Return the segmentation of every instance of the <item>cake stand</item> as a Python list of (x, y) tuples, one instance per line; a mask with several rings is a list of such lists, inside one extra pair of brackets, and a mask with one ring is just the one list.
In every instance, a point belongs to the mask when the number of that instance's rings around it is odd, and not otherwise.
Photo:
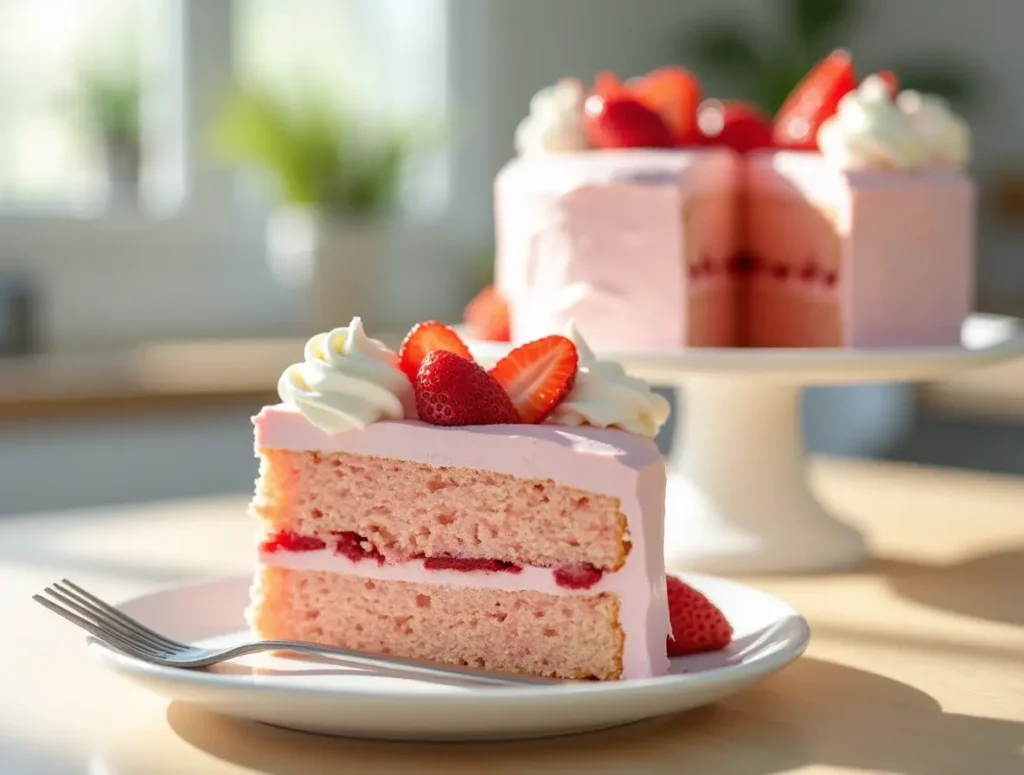
[[(645, 352), (599, 352), (597, 357), (618, 360), (629, 372), (654, 384), (674, 386), (685, 411), (676, 411), (674, 445), (667, 462), (666, 561), (670, 571), (694, 570), (717, 573), (791, 573), (840, 570), (858, 565), (868, 556), (862, 535), (830, 514), (817, 500), (808, 482), (800, 417), (801, 391), (808, 386), (931, 380), (1024, 354), (1024, 328), (1017, 319), (988, 315), (973, 315), (964, 325), (961, 346), (863, 349), (782, 349), (698, 348)], [(483, 363), (495, 360), (509, 350), (509, 344), (474, 342), (469, 347)]]

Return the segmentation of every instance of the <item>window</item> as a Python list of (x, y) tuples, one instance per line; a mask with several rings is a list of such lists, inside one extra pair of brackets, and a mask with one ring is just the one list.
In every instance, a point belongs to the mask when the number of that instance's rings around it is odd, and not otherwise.
[[(88, 122), (88, 109), (104, 98), (111, 104), (120, 99), (122, 111), (131, 110), (129, 90), (133, 74), (138, 72), (139, 31), (138, 0), (6, 0), (0, 10), (0, 143), (0, 206), (6, 209), (28, 205), (87, 206), (103, 198), (107, 184), (102, 144)], [(117, 110), (117, 105), (108, 104), (107, 111)], [(121, 87), (122, 96), (111, 93)]]
[[(236, 66), (240, 79), (278, 94), (310, 89), (357, 115), (371, 127), (380, 122), (423, 122), (424, 133), (436, 131), (445, 124), (447, 77), (445, 45), (446, 0), (293, 0), (284, 4), (278, 0), (236, 0)], [(445, 206), (448, 183), (445, 158), (440, 150), (424, 154), (406, 192), (405, 206), (413, 212), (434, 214)]]

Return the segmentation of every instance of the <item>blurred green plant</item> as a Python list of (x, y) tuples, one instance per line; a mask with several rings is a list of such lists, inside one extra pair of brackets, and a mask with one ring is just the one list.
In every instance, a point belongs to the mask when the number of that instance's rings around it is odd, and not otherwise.
[(266, 90), (237, 89), (228, 96), (210, 130), (209, 140), (212, 152), (223, 161), (253, 166), (268, 174), (275, 184), (280, 197), (287, 203), (311, 206), (336, 215), (351, 217), (373, 217), (391, 212), (397, 205), (405, 162), (421, 144), (421, 135), (393, 128), (368, 130), (354, 116), (335, 106), (336, 101), (297, 91), (285, 99)]
[[(736, 93), (727, 96), (752, 100), (771, 113), (776, 112), (792, 89), (811, 68), (832, 49), (844, 46), (851, 33), (865, 16), (866, 4), (863, 0), (776, 0), (783, 31), (781, 39), (771, 40), (761, 31), (753, 28), (739, 18), (725, 18), (688, 30), (680, 42), (681, 49), (685, 54), (683, 61), (700, 72), (712, 72), (731, 83)], [(965, 109), (976, 95), (976, 81), (964, 63), (942, 56), (886, 59), (885, 63), (875, 67), (858, 59), (858, 72), (864, 73), (890, 69), (897, 74), (902, 88), (911, 88), (943, 96), (960, 110)]]
[(141, 89), (138, 76), (130, 69), (111, 69), (83, 67), (79, 73), (75, 95), (75, 106), (77, 113), (90, 130), (108, 142), (136, 146), (140, 143), (140, 117)]

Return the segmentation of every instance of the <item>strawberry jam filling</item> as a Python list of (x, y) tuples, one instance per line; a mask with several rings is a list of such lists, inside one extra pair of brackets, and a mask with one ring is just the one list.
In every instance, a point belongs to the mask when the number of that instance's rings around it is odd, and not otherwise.
[(560, 567), (554, 571), (555, 583), (564, 588), (577, 590), (588, 589), (596, 584), (603, 576), (602, 570), (590, 564), (586, 563), (581, 565)]
[(364, 559), (374, 560), (380, 565), (384, 564), (385, 558), (369, 540), (353, 531), (336, 532), (337, 539), (335, 553), (346, 557), (354, 562), (358, 562)]
[[(385, 564), (385, 557), (369, 539), (353, 531), (338, 532), (333, 534), (333, 546), (326, 540), (313, 536), (304, 536), (291, 531), (277, 531), (260, 544), (260, 549), (266, 553), (285, 552), (307, 552), (331, 548), (334, 553), (357, 563), (363, 560), (375, 561), (379, 565)], [(518, 574), (523, 570), (522, 566), (512, 562), (490, 558), (469, 558), (446, 555), (421, 557), (424, 569), (430, 571), (487, 572)], [(579, 590), (590, 589), (603, 578), (603, 570), (588, 563), (576, 565), (559, 567), (552, 571), (556, 584), (564, 589)]]
[(494, 559), (478, 558), (462, 558), (450, 556), (437, 556), (424, 558), (424, 568), (428, 570), (450, 570), (464, 572), (479, 571), (521, 573), (522, 567), (513, 563)]
[(289, 551), (298, 552), (319, 550), (326, 548), (326, 543), (320, 538), (300, 535), (291, 531), (278, 531), (261, 543), (260, 548), (266, 552)]

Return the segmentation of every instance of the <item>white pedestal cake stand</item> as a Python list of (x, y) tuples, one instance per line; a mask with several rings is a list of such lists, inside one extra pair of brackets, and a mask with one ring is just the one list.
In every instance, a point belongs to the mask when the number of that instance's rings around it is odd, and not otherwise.
[[(816, 385), (923, 381), (1024, 354), (1024, 329), (1016, 319), (977, 314), (965, 323), (961, 346), (865, 349), (783, 349), (699, 348), (649, 352), (599, 353), (599, 357), (618, 360), (632, 373), (659, 385), (671, 385), (681, 391), (685, 410), (676, 412), (673, 450), (667, 464), (669, 473), (666, 519), (666, 560), (670, 571), (693, 570), (717, 573), (791, 573), (838, 570), (855, 566), (868, 554), (863, 536), (831, 515), (818, 501), (808, 484), (800, 417), (802, 388)], [(509, 344), (473, 342), (469, 346), (483, 363), (495, 360), (509, 350)]]

